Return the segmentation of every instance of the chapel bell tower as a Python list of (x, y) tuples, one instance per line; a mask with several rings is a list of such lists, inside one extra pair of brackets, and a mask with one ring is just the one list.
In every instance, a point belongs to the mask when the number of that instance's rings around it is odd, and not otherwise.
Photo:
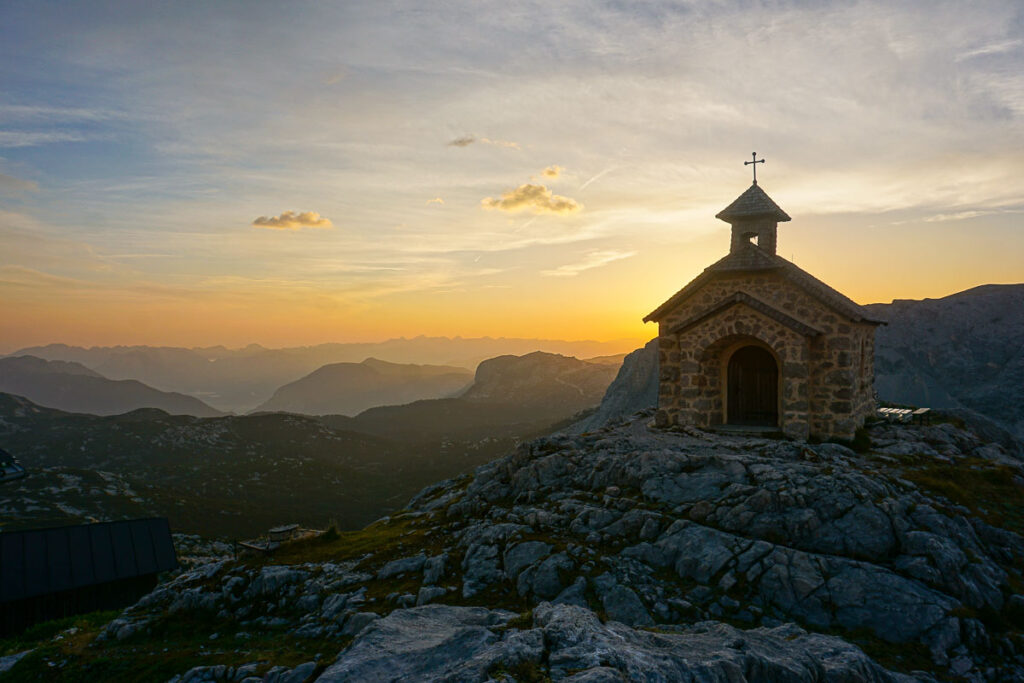
[(731, 224), (732, 229), (730, 253), (735, 253), (745, 244), (756, 238), (756, 245), (770, 254), (775, 255), (777, 251), (777, 223), (792, 220), (758, 185), (756, 178), (756, 163), (764, 163), (764, 159), (756, 159), (756, 153), (752, 153), (754, 160), (745, 162), (745, 165), (753, 165), (754, 172), (752, 185), (727, 207), (717, 214), (716, 218)]

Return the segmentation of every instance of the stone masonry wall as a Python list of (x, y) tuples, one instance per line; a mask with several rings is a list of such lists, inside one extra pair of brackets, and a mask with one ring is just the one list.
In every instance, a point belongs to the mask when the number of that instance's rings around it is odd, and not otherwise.
[[(659, 341), (660, 381), (658, 422), (662, 424), (690, 424), (706, 428), (724, 423), (727, 411), (723, 403), (724, 363), (732, 352), (748, 343), (769, 349), (779, 363), (780, 429), (793, 438), (853, 438), (855, 431), (874, 410), (873, 389), (873, 356), (874, 324), (853, 322), (772, 271), (717, 276), (660, 321)], [(808, 337), (741, 303), (679, 334), (668, 332), (676, 325), (714, 307), (719, 302), (739, 290), (822, 332)]]

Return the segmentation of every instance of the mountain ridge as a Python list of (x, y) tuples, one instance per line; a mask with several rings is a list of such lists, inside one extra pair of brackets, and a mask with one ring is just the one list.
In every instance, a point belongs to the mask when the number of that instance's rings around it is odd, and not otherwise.
[(273, 349), (254, 344), (240, 349), (231, 349), (221, 346), (188, 348), (178, 347), (121, 346), (88, 348), (57, 344), (23, 348), (8, 356), (29, 353), (50, 360), (76, 361), (112, 379), (136, 379), (164, 391), (175, 391), (200, 398), (219, 409), (245, 413), (268, 400), (275, 390), (306, 375), (329, 363), (358, 362), (373, 356), (389, 362), (459, 366), (472, 371), (483, 360), (505, 354), (519, 355), (539, 350), (584, 358), (612, 355), (629, 350), (633, 342), (629, 340), (602, 342), (587, 340), (575, 341), (496, 337), (420, 337), (398, 338), (372, 343), (335, 343)]
[(104, 415), (113, 415), (144, 407), (161, 409), (169, 413), (212, 417), (224, 414), (194, 397), (174, 392), (163, 392), (136, 380), (112, 380), (76, 362), (49, 361), (32, 356), (12, 356), (0, 358), (0, 392), (22, 395), (41, 405), (66, 411)]
[(335, 414), (354, 415), (377, 406), (409, 403), (417, 400), (446, 397), (465, 390), (472, 381), (473, 373), (462, 368), (450, 366), (390, 363), (372, 357), (358, 363), (343, 362), (324, 365), (308, 375), (277, 389), (269, 400), (257, 407), (253, 412), (283, 411), (317, 415)]

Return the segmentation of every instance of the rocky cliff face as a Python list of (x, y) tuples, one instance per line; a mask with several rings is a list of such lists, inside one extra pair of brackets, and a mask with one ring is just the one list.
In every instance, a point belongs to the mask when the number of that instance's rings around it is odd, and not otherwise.
[(597, 410), (592, 414), (568, 427), (565, 432), (577, 434), (601, 428), (610, 422), (646, 409), (655, 406), (657, 402), (659, 384), (657, 339), (653, 339), (641, 348), (628, 354), (624, 359), (615, 378), (607, 390)]
[(519, 403), (540, 406), (560, 414), (566, 414), (594, 407), (600, 403), (617, 370), (614, 364), (589, 362), (566, 356), (538, 351), (521, 356), (501, 356), (483, 361), (477, 368), (474, 384), (461, 396), (465, 400), (475, 402), (499, 402), (511, 404)]
[[(84, 656), (95, 673), (111, 672), (111, 661), (182, 676), (178, 680), (315, 680), (323, 681), (492, 680), (896, 681), (941, 678), (1024, 681), (1024, 515), (1019, 504), (1024, 487), (1021, 466), (1004, 450), (952, 425), (873, 428), (871, 453), (857, 453), (836, 444), (811, 445), (651, 429), (649, 412), (612, 429), (536, 440), (460, 479), (441, 483), (422, 491), (403, 512), (358, 531), (287, 547), (272, 559), (227, 560), (198, 567), (159, 588), (106, 627)], [(28, 674), (57, 656), (51, 643), (15, 665)], [(159, 652), (169, 647), (180, 659)]]
[(943, 298), (918, 301), (899, 300), (867, 307), (889, 323), (879, 328), (876, 337), (876, 390), (882, 399), (900, 403), (938, 408), (965, 408), (983, 414), (1024, 440), (1024, 285), (986, 285)]

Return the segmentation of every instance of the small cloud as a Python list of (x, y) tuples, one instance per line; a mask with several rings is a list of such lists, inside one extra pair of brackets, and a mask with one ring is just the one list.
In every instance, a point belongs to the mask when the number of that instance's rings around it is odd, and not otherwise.
[(511, 141), (493, 139), (485, 137), (479, 137), (469, 134), (457, 138), (447, 143), (448, 146), (461, 147), (466, 147), (476, 142), (513, 149), (520, 149), (519, 143)]
[(924, 218), (924, 222), (939, 222), (963, 220), (991, 215), (1009, 213), (1019, 213), (1019, 211), (994, 209), (992, 210), (985, 209), (983, 210), (968, 210), (952, 213), (947, 213), (937, 214)]
[(511, 141), (488, 139), (490, 138), (480, 138), (480, 142), (487, 144), (508, 148), (515, 149), (520, 149), (519, 143)]
[(336, 85), (348, 77), (348, 70), (343, 67), (341, 67), (331, 73), (324, 79), (324, 84), (330, 86)]
[(557, 165), (553, 165), (546, 168), (542, 171), (542, 176), (546, 178), (556, 179), (560, 176), (561, 172), (565, 170), (564, 168)]
[(427, 205), (433, 204), (444, 205), (444, 200), (440, 197), (436, 197), (428, 200), (426, 202)]
[(633, 251), (626, 252), (620, 251), (609, 250), (605, 251), (593, 251), (587, 254), (582, 261), (572, 264), (567, 264), (554, 269), (542, 271), (541, 275), (553, 277), (572, 277), (577, 275), (581, 272), (634, 256), (637, 252)]
[(553, 194), (551, 190), (542, 185), (536, 184), (524, 184), (503, 194), (500, 199), (488, 197), (481, 201), (482, 207), (486, 209), (498, 209), (504, 211), (515, 212), (528, 209), (537, 214), (548, 213), (562, 215), (572, 214), (583, 209), (583, 205), (573, 199)]
[(6, 174), (0, 173), (0, 192), (6, 191), (9, 192), (15, 192), (38, 191), (38, 184), (34, 181), (25, 180), (12, 176)]
[(253, 221), (252, 226), (290, 230), (297, 230), (305, 228), (329, 228), (333, 226), (330, 220), (316, 212), (300, 212), (286, 211), (278, 216), (260, 216)]

